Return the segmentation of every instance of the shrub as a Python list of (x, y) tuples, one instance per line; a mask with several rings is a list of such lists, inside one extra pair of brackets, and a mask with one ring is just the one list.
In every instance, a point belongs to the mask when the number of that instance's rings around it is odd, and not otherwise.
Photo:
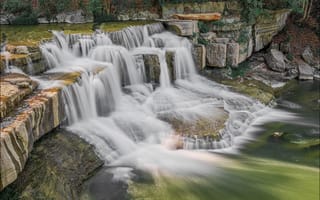
[(12, 24), (17, 25), (33, 25), (38, 24), (37, 15), (35, 13), (27, 14), (29, 13), (25, 13), (15, 18), (12, 22)]

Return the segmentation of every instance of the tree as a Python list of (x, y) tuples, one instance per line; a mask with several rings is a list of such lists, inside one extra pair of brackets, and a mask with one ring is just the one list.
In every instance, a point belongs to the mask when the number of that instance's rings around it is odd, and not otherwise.
[(71, 4), (71, 0), (39, 0), (40, 10), (45, 13), (44, 14), (47, 20), (50, 22), (56, 18), (57, 14), (58, 14), (65, 11), (69, 9)]

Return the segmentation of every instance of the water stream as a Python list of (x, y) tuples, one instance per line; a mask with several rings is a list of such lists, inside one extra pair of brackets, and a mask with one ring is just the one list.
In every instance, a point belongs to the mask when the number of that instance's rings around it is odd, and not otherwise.
[[(224, 158), (216, 157), (211, 152), (221, 152), (236, 153), (242, 150), (243, 145), (252, 142), (257, 125), (275, 121), (285, 121), (291, 123), (298, 120), (299, 116), (288, 110), (270, 108), (248, 97), (232, 92), (225, 86), (209, 80), (197, 74), (191, 52), (192, 46), (188, 40), (165, 31), (160, 23), (142, 26), (130, 27), (118, 32), (108, 33), (97, 32), (91, 35), (66, 35), (61, 32), (53, 32), (55, 37), (52, 42), (42, 44), (41, 49), (51, 72), (81, 72), (81, 76), (77, 83), (63, 88), (63, 95), (65, 102), (67, 117), (67, 129), (83, 138), (88, 142), (94, 145), (97, 153), (105, 162), (105, 166), (116, 180), (127, 181), (133, 176), (135, 170), (141, 170), (150, 173), (157, 178), (161, 174), (169, 174), (180, 177), (211, 177), (219, 167), (213, 166), (217, 161), (226, 166), (234, 163)], [(175, 131), (170, 122), (174, 120), (190, 123), (200, 119), (223, 119), (224, 113), (228, 114), (224, 127), (218, 132), (216, 137), (193, 135), (174, 135)], [(160, 83), (158, 87), (145, 81), (145, 66), (134, 59), (140, 55), (154, 55), (158, 57), (160, 70)], [(174, 80), (170, 80), (169, 70), (165, 55), (166, 51), (174, 52)], [(181, 150), (175, 150), (178, 144), (182, 144)]]

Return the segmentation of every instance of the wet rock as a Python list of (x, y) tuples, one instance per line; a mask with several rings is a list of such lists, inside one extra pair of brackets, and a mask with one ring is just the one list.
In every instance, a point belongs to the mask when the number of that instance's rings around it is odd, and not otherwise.
[(269, 68), (273, 70), (273, 71), (280, 72), (285, 72), (287, 68), (286, 62), (288, 62), (288, 61), (284, 55), (283, 54), (283, 53), (275, 49), (272, 49), (266, 54), (265, 59)]
[(25, 168), (16, 181), (3, 191), (0, 194), (0, 199), (5, 196), (14, 197), (14, 196), (18, 199), (80, 199), (79, 196), (83, 182), (89, 178), (103, 163), (95, 153), (93, 146), (87, 143), (79, 137), (63, 130), (57, 130), (38, 141), (31, 152), (29, 160), (25, 167)]
[(226, 59), (227, 65), (234, 67), (237, 67), (239, 63), (239, 50), (240, 48), (238, 43), (228, 43), (227, 46), (227, 57)]
[(29, 54), (29, 52), (27, 46), (16, 46), (15, 51), (16, 54)]
[(206, 46), (206, 50), (207, 54), (206, 53), (207, 66), (216, 67), (225, 67), (226, 65), (226, 61), (227, 45), (225, 44), (220, 44), (216, 43), (214, 44), (210, 44)]
[(299, 78), (301, 80), (313, 80), (313, 68), (309, 65), (306, 63), (302, 61), (300, 61), (298, 62)]
[(143, 55), (144, 65), (145, 66), (147, 82), (149, 82), (158, 84), (160, 83), (159, 79), (160, 75), (160, 64), (159, 57), (156, 55)]

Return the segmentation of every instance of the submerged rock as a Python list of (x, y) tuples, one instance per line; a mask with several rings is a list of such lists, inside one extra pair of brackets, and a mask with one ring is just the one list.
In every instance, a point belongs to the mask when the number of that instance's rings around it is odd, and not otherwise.
[(82, 139), (77, 136), (63, 130), (59, 130), (47, 135), (36, 143), (24, 170), (16, 181), (3, 191), (0, 194), (0, 199), (6, 199), (5, 197), (20, 199), (79, 199), (79, 196), (83, 182), (89, 178), (103, 163), (97, 156), (92, 145), (88, 144)]

